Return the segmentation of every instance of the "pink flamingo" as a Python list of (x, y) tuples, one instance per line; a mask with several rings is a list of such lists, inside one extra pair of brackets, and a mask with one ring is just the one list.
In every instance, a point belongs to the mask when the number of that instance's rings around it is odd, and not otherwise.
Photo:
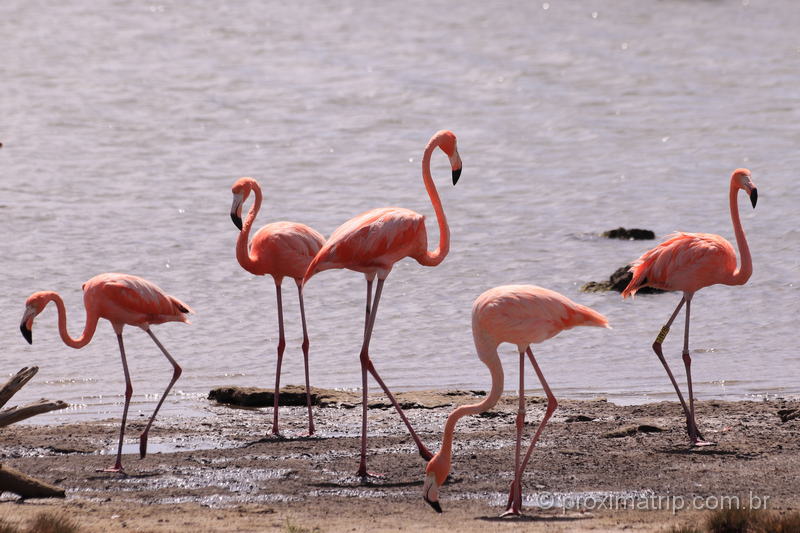
[[(448, 417), (445, 424), (441, 450), (427, 464), (422, 497), (438, 512), (442, 512), (439, 502), (439, 489), (445, 481), (451, 468), (452, 448), (455, 427), (459, 419), (467, 415), (475, 415), (491, 409), (497, 402), (504, 390), (504, 375), (497, 348), (503, 341), (517, 345), (519, 353), (519, 399), (516, 424), (515, 467), (506, 510), (501, 516), (521, 514), (521, 479), (535, 445), (551, 415), (557, 407), (557, 403), (531, 350), (530, 344), (543, 342), (562, 331), (577, 326), (595, 326), (609, 328), (608, 321), (604, 316), (590, 308), (578, 304), (557, 292), (531, 285), (508, 285), (490, 289), (475, 299), (472, 310), (472, 330), (478, 357), (489, 369), (492, 381), (490, 393), (481, 403), (457, 407)], [(546, 410), (525, 455), (521, 460), (521, 441), (525, 415), (524, 362), (526, 352), (548, 399)]]
[[(741, 285), (747, 282), (752, 272), (752, 262), (750, 252), (740, 220), (737, 201), (737, 192), (741, 189), (747, 193), (754, 209), (757, 202), (757, 189), (751, 178), (751, 171), (740, 167), (732, 173), (729, 191), (730, 212), (742, 265), (737, 269), (736, 254), (731, 244), (721, 236), (713, 234), (677, 232), (669, 236), (667, 240), (645, 253), (634, 262), (630, 270), (634, 275), (622, 294), (623, 298), (636, 293), (640, 287), (649, 286), (661, 289), (683, 291), (683, 297), (653, 343), (652, 348), (662, 363), (677, 393), (686, 417), (688, 435), (693, 445), (701, 446), (714, 444), (704, 440), (697, 428), (695, 420), (691, 373), (691, 359), (688, 348), (691, 300), (696, 291), (714, 284)], [(682, 356), (687, 376), (689, 403), (688, 408), (677, 383), (663, 355), (662, 345), (671, 325), (685, 302), (686, 306), (684, 340)]]
[(178, 299), (167, 294), (155, 284), (136, 276), (116, 273), (106, 273), (95, 276), (82, 285), (86, 318), (84, 330), (80, 337), (74, 339), (68, 334), (65, 304), (59, 294), (52, 291), (35, 292), (26, 301), (26, 307), (20, 326), (21, 334), (32, 345), (32, 329), (34, 318), (43, 311), (49, 302), (54, 301), (57, 308), (59, 333), (64, 343), (73, 348), (79, 349), (87, 345), (93, 337), (100, 317), (109, 320), (117, 336), (126, 383), (125, 400), (115, 466), (104, 471), (123, 472), (121, 457), (125, 427), (132, 389), (122, 337), (124, 325), (138, 326), (148, 334), (173, 366), (173, 375), (140, 437), (140, 457), (145, 458), (149, 430), (168, 393), (181, 374), (182, 369), (151, 331), (150, 325), (173, 321), (190, 323), (185, 315), (194, 312)]
[[(364, 336), (360, 357), (362, 376), (362, 427), (360, 465), (357, 474), (366, 478), (367, 404), (367, 371), (371, 374), (385, 392), (406, 425), (423, 458), (428, 459), (432, 456), (419, 438), (394, 397), (379, 375), (369, 356), (369, 345), (383, 285), (395, 262), (406, 257), (411, 257), (424, 266), (436, 266), (444, 260), (449, 250), (449, 228), (430, 170), (430, 162), (433, 151), (437, 146), (449, 157), (454, 186), (459, 179), (462, 167), (456, 144), (456, 137), (452, 132), (443, 130), (433, 135), (425, 148), (422, 160), (422, 177), (437, 218), (439, 229), (439, 247), (430, 253), (427, 249), (427, 235), (423, 215), (407, 209), (393, 207), (373, 209), (351, 219), (340, 226), (331, 236), (308, 267), (303, 280), (303, 285), (315, 274), (328, 269), (345, 268), (364, 273), (367, 283), (367, 297)], [(372, 284), (377, 275), (378, 281), (372, 305)]]
[[(310, 392), (309, 365), (309, 338), (307, 332), (301, 280), (309, 264), (325, 242), (324, 236), (304, 224), (283, 221), (271, 223), (259, 229), (248, 244), (251, 227), (260, 209), (262, 201), (262, 193), (259, 185), (255, 179), (245, 176), (236, 181), (232, 187), (233, 199), (231, 217), (234, 223), (240, 230), (236, 246), (236, 256), (242, 268), (256, 275), (272, 275), (276, 289), (279, 333), (272, 431), (273, 435), (279, 435), (278, 420), (281, 366), (285, 343), (281, 290), (282, 279), (286, 276), (293, 278), (297, 284), (303, 332), (302, 348), (304, 356), (305, 377), (309, 426), (309, 436), (314, 434), (314, 428)], [(241, 215), (243, 205), (252, 190), (255, 196), (255, 200), (243, 225)]]

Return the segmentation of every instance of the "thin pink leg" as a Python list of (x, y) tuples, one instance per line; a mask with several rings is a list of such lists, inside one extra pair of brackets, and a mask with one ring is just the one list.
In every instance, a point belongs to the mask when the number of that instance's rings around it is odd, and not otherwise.
[(686, 417), (688, 430), (691, 436), (692, 417), (689, 409), (677, 382), (663, 354), (662, 347), (662, 343), (678, 313), (683, 306), (688, 301), (685, 295), (681, 300), (668, 321), (662, 328), (657, 338), (653, 344), (652, 348), (664, 367), (672, 384), (676, 392)]
[(126, 381), (125, 400), (122, 418), (116, 461), (114, 467), (101, 470), (107, 472), (124, 472), (121, 461), (122, 449), (125, 429), (130, 400), (132, 396), (132, 386), (125, 353), (123, 341), (121, 332), (117, 333), (118, 343), (120, 350), (122, 364)]
[(691, 359), (688, 347), (689, 333), (691, 296), (686, 301), (686, 315), (685, 322), (684, 343), (682, 356), (687, 376), (689, 403), (689, 416), (687, 422), (689, 436), (691, 441), (694, 446), (703, 446), (714, 445), (715, 443), (704, 440), (697, 427), (695, 417), (693, 390), (691, 372)]
[(512, 514), (516, 515), (521, 514), (521, 481), (523, 473), (526, 468), (532, 454), (534, 447), (547, 423), (558, 405), (557, 401), (545, 379), (537, 363), (530, 347), (528, 347), (526, 352), (542, 385), (548, 400), (546, 411), (533, 437), (523, 460), (517, 472), (515, 472), (515, 479), (517, 480), (518, 490), (517, 497), (511, 509), (507, 509), (501, 516)]
[[(521, 453), (521, 440), (524, 427), (525, 413), (524, 376), (524, 352), (520, 352), (519, 369), (519, 381), (518, 410), (516, 420), (515, 464), (514, 469), (515, 474), (519, 471), (520, 467)], [(507, 504), (506, 511), (503, 515), (510, 514), (518, 514), (521, 507), (521, 484), (516, 475), (512, 481)], [(516, 512), (512, 511), (516, 508)]]
[(370, 317), (370, 323), (366, 342), (367, 352), (366, 350), (367, 366), (368, 370), (376, 381), (381, 387), (395, 408), (409, 431), (411, 436), (418, 448), (420, 454), (425, 460), (429, 460), (434, 456), (425, 446), (413, 428), (410, 422), (388, 387), (381, 378), (373, 364), (369, 358), (368, 351), (369, 342), (372, 334), (375, 320), (377, 314), (378, 306), (383, 285), (385, 280), (379, 279), (376, 289), (375, 298)]
[(173, 375), (169, 383), (160, 399), (143, 432), (140, 437), (140, 457), (144, 458), (146, 454), (148, 434), (151, 426), (164, 401), (171, 389), (182, 373), (182, 369), (151, 331), (149, 326), (146, 331), (168, 360), (173, 368)]
[(416, 433), (391, 392), (383, 381), (369, 358), (369, 345), (374, 326), (381, 294), (385, 279), (378, 279), (374, 300), (368, 319), (360, 357), (362, 373), (362, 426), (361, 459), (357, 475), (364, 477), (368, 475), (366, 468), (367, 415), (367, 404), (368, 400), (367, 387), (367, 372), (371, 373), (376, 382), (380, 385), (407, 427), (418, 448), (420, 455), (428, 461), (434, 455), (426, 448)]
[(373, 281), (375, 281), (371, 278), (367, 278), (367, 288), (366, 309), (364, 325), (364, 334), (366, 335), (368, 325), (371, 312), (372, 291)]
[(277, 355), (276, 378), (274, 393), (273, 424), (272, 429), (272, 434), (278, 437), (279, 433), (278, 422), (279, 404), (281, 365), (286, 343), (285, 340), (281, 290), (280, 282), (276, 280), (277, 309), (279, 326), (279, 341), (277, 347)]
[(310, 344), (307, 330), (302, 289), (300, 280), (296, 280), (297, 282), (303, 334), (303, 341), (302, 348), (304, 356), (305, 381), (306, 387), (307, 404), (309, 425), (308, 433), (310, 437), (315, 431), (313, 420), (312, 406), (310, 389), (309, 364), (309, 346)]

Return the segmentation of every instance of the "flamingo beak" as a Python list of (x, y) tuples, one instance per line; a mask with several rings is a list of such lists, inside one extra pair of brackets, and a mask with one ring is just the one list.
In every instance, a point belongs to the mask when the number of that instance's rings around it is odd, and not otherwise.
[(32, 330), (28, 327), (24, 321), (20, 324), (20, 330), (23, 336), (29, 344), (32, 344)]
[(20, 330), (23, 336), (29, 344), (32, 344), (32, 332), (33, 320), (36, 314), (35, 310), (31, 307), (27, 307), (21, 321), (20, 326)]
[(423, 487), (423, 500), (427, 503), (438, 513), (442, 513), (443, 512), (440, 504), (438, 500), (438, 487), (436, 483), (434, 474), (431, 473), (426, 475)]
[(234, 196), (230, 214), (232, 220), (236, 227), (241, 231), (243, 226), (242, 221), (241, 215), (242, 205), (244, 200), (242, 194), (234, 194)]
[(462, 169), (462, 163), (458, 152), (454, 150), (453, 154), (449, 157), (451, 165), (452, 173), (452, 177), (453, 185), (456, 185), (460, 177)]
[(750, 200), (753, 208), (757, 207), (756, 206), (758, 197), (757, 188), (753, 187), (751, 191), (750, 196)]

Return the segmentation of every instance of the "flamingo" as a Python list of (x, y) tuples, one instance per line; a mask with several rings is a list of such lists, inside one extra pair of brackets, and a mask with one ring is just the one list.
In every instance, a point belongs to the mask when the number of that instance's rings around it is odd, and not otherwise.
[[(437, 218), (439, 229), (439, 245), (433, 252), (427, 251), (427, 236), (424, 216), (408, 209), (393, 207), (373, 209), (351, 219), (340, 226), (317, 254), (306, 271), (303, 280), (303, 285), (315, 274), (328, 269), (345, 268), (364, 273), (367, 283), (367, 291), (364, 335), (360, 356), (362, 379), (362, 427), (360, 461), (357, 475), (363, 477), (368, 476), (366, 467), (368, 372), (374, 377), (394, 406), (408, 429), (419, 450), (420, 455), (427, 460), (432, 456), (417, 435), (401, 408), (375, 368), (369, 356), (369, 346), (384, 282), (396, 262), (406, 257), (411, 257), (424, 266), (436, 266), (444, 260), (449, 250), (449, 227), (430, 170), (430, 162), (433, 151), (438, 147), (448, 156), (451, 165), (453, 185), (457, 183), (463, 166), (456, 145), (457, 138), (451, 131), (441, 130), (432, 136), (425, 148), (422, 160), (422, 177)], [(372, 304), (372, 285), (376, 276), (378, 280)]]
[[(695, 292), (704, 287), (716, 284), (745, 285), (752, 273), (752, 261), (745, 234), (740, 221), (737, 199), (739, 189), (747, 193), (754, 209), (758, 198), (756, 185), (752, 182), (750, 170), (741, 167), (732, 173), (729, 191), (729, 206), (737, 244), (742, 259), (738, 270), (736, 254), (731, 244), (721, 236), (715, 234), (675, 232), (663, 242), (640, 256), (630, 269), (634, 276), (622, 293), (623, 298), (634, 295), (643, 285), (661, 289), (683, 291), (683, 297), (653, 343), (652, 348), (664, 367), (675, 389), (687, 420), (687, 430), (692, 446), (703, 446), (715, 444), (704, 440), (697, 427), (695, 420), (691, 373), (691, 359), (688, 348), (691, 300)], [(662, 353), (662, 343), (678, 313), (684, 304), (686, 304), (683, 352), (682, 356), (687, 376), (689, 403), (688, 408), (678, 385)]]
[(149, 430), (168, 393), (181, 374), (182, 369), (152, 332), (150, 326), (171, 321), (190, 323), (185, 315), (195, 312), (178, 299), (165, 293), (161, 288), (142, 278), (128, 274), (104, 273), (92, 278), (82, 285), (86, 315), (84, 331), (80, 337), (74, 339), (68, 334), (65, 304), (60, 295), (52, 291), (37, 292), (28, 297), (24, 314), (21, 321), (20, 329), (25, 339), (32, 345), (32, 330), (34, 318), (42, 312), (51, 300), (57, 307), (59, 333), (64, 343), (73, 348), (79, 349), (87, 345), (93, 337), (100, 317), (110, 321), (117, 337), (126, 382), (125, 399), (115, 466), (104, 470), (108, 472), (124, 472), (121, 460), (123, 440), (132, 387), (123, 342), (122, 333), (124, 325), (139, 326), (149, 335), (173, 367), (173, 375), (140, 437), (140, 457), (145, 458)]
[[(445, 424), (441, 449), (427, 464), (422, 498), (438, 512), (442, 512), (439, 500), (439, 489), (445, 481), (451, 468), (452, 448), (455, 427), (459, 419), (467, 415), (475, 415), (491, 409), (497, 402), (503, 392), (504, 375), (497, 348), (503, 341), (517, 345), (519, 354), (519, 399), (516, 423), (515, 467), (506, 510), (501, 516), (521, 514), (521, 486), (522, 476), (537, 441), (558, 404), (530, 348), (530, 343), (540, 343), (567, 329), (577, 326), (594, 326), (610, 328), (607, 318), (590, 308), (578, 304), (554, 291), (531, 285), (508, 285), (489, 289), (476, 299), (472, 308), (472, 330), (478, 357), (488, 367), (492, 381), (491, 390), (483, 402), (458, 407), (448, 417)], [(548, 399), (544, 415), (524, 456), (521, 461), (521, 440), (525, 417), (524, 368), (525, 353), (529, 359)]]
[[(303, 334), (302, 348), (304, 356), (305, 378), (307, 397), (308, 421), (308, 433), (313, 436), (314, 430), (310, 391), (309, 366), (309, 339), (307, 331), (301, 282), (307, 267), (326, 240), (322, 235), (308, 226), (298, 223), (281, 221), (268, 224), (257, 231), (252, 240), (248, 243), (251, 228), (261, 206), (262, 200), (261, 188), (254, 178), (244, 177), (236, 181), (232, 187), (233, 199), (231, 218), (240, 231), (236, 246), (236, 256), (242, 268), (256, 275), (272, 275), (276, 289), (279, 333), (272, 431), (273, 435), (279, 436), (278, 413), (281, 367), (285, 344), (281, 289), (282, 279), (286, 276), (293, 278), (297, 283)], [(243, 205), (252, 190), (255, 200), (243, 225), (241, 215)]]

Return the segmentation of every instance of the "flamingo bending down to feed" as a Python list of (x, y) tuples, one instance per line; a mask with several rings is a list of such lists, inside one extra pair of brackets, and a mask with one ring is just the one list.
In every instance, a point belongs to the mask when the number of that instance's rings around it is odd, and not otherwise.
[[(456, 144), (456, 136), (450, 131), (442, 130), (433, 135), (425, 148), (422, 160), (422, 177), (437, 218), (439, 229), (439, 247), (433, 251), (428, 251), (424, 216), (408, 209), (393, 207), (373, 209), (347, 221), (334, 232), (310, 264), (303, 279), (303, 285), (315, 274), (328, 269), (345, 268), (364, 273), (367, 283), (366, 315), (363, 342), (360, 354), (362, 377), (362, 429), (360, 463), (357, 475), (363, 477), (368, 476), (366, 466), (367, 414), (367, 371), (371, 374), (385, 392), (406, 425), (423, 458), (429, 459), (432, 455), (423, 444), (388, 388), (382, 380), (369, 357), (369, 345), (383, 285), (395, 262), (409, 256), (424, 266), (436, 266), (444, 260), (449, 250), (449, 227), (430, 170), (430, 161), (434, 150), (438, 146), (449, 158), (454, 186), (459, 179), (462, 165)], [(372, 283), (377, 276), (378, 282), (372, 303)]]
[[(503, 341), (517, 345), (519, 353), (519, 400), (516, 424), (515, 468), (506, 509), (501, 516), (521, 514), (522, 491), (521, 486), (522, 476), (536, 443), (546, 424), (557, 406), (557, 402), (548, 385), (531, 351), (530, 344), (543, 342), (562, 331), (577, 326), (609, 327), (607, 318), (590, 308), (578, 304), (557, 292), (531, 285), (508, 285), (490, 289), (475, 299), (472, 310), (472, 330), (478, 357), (489, 369), (492, 380), (491, 391), (481, 403), (457, 407), (448, 417), (445, 424), (441, 449), (427, 464), (422, 497), (438, 512), (442, 512), (439, 502), (439, 490), (450, 472), (454, 431), (458, 420), (467, 415), (475, 415), (491, 409), (499, 399), (504, 389), (504, 375), (497, 348)], [(526, 352), (548, 399), (547, 408), (524, 456), (521, 461), (521, 441), (525, 415), (524, 362)]]
[[(285, 343), (281, 290), (282, 279), (286, 276), (293, 278), (297, 285), (303, 333), (302, 349), (304, 356), (305, 380), (307, 396), (308, 422), (308, 435), (314, 435), (314, 428), (310, 392), (309, 363), (309, 339), (307, 331), (301, 282), (308, 266), (326, 241), (322, 235), (308, 226), (298, 223), (281, 221), (268, 224), (257, 231), (248, 244), (251, 228), (262, 204), (262, 193), (259, 185), (255, 179), (245, 176), (236, 181), (232, 187), (233, 199), (231, 217), (234, 223), (240, 230), (236, 246), (236, 257), (242, 268), (256, 275), (272, 275), (276, 287), (279, 339), (277, 347), (277, 360), (272, 431), (273, 435), (279, 435), (278, 418), (281, 366)], [(252, 190), (256, 198), (243, 225), (241, 216), (243, 205)]]
[[(729, 206), (737, 244), (742, 259), (738, 270), (736, 254), (731, 244), (721, 236), (713, 234), (676, 232), (656, 247), (646, 252), (634, 262), (630, 270), (634, 275), (622, 294), (623, 298), (635, 294), (640, 287), (649, 286), (660, 289), (682, 291), (683, 297), (653, 343), (652, 348), (662, 363), (677, 393), (686, 417), (688, 435), (693, 445), (701, 446), (714, 444), (704, 440), (697, 427), (695, 420), (691, 373), (691, 359), (688, 347), (691, 301), (694, 293), (704, 287), (716, 284), (741, 285), (747, 282), (752, 272), (752, 262), (750, 252), (740, 220), (736, 194), (741, 189), (747, 193), (754, 209), (757, 202), (757, 189), (751, 178), (751, 171), (740, 167), (732, 173), (729, 191)], [(682, 356), (687, 376), (689, 403), (688, 407), (677, 383), (663, 355), (662, 345), (671, 325), (684, 304), (686, 305), (684, 339)]]
[(126, 383), (125, 400), (115, 466), (104, 471), (122, 472), (121, 454), (128, 409), (133, 390), (128, 368), (122, 337), (124, 325), (139, 326), (149, 335), (173, 367), (173, 375), (140, 437), (140, 457), (145, 458), (149, 430), (168, 393), (181, 374), (182, 369), (151, 331), (150, 325), (173, 321), (189, 323), (186, 315), (193, 312), (186, 304), (167, 294), (155, 284), (137, 276), (114, 273), (107, 273), (95, 276), (82, 285), (86, 315), (84, 331), (80, 337), (74, 339), (68, 334), (65, 304), (59, 294), (52, 291), (35, 292), (26, 301), (26, 307), (20, 326), (21, 334), (32, 345), (32, 329), (34, 318), (43, 311), (49, 302), (54, 301), (57, 308), (59, 334), (66, 345), (78, 349), (85, 346), (92, 340), (100, 317), (109, 320), (117, 336)]

